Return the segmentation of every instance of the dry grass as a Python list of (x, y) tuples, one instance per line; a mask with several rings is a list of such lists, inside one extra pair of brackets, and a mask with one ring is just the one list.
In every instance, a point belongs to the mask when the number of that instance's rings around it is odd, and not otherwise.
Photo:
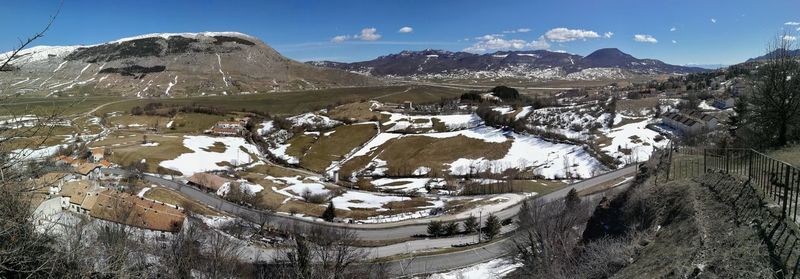
[(225, 144), (221, 142), (214, 142), (212, 146), (208, 147), (202, 147), (201, 149), (208, 152), (224, 153), (226, 150), (227, 149)]
[(312, 144), (304, 155), (300, 160), (300, 165), (308, 169), (318, 172), (323, 172), (334, 161), (344, 159), (342, 157), (357, 147), (362, 145), (377, 134), (377, 126), (368, 124), (362, 124), (358, 125), (346, 125), (335, 128), (333, 133), (328, 136), (321, 136), (317, 141)]
[(659, 97), (648, 97), (650, 98), (632, 99), (624, 99), (618, 100), (616, 104), (616, 108), (617, 112), (623, 114), (627, 116), (637, 117), (646, 116), (641, 113), (644, 109), (648, 109), (653, 112), (659, 103)]
[(332, 118), (341, 120), (346, 119), (353, 120), (357, 122), (362, 122), (371, 121), (374, 119), (381, 119), (381, 114), (377, 112), (371, 110), (372, 102), (357, 102), (353, 103), (350, 103), (338, 106), (331, 110), (327, 115)]
[(315, 135), (299, 134), (293, 137), (286, 142), (289, 146), (286, 151), (286, 154), (300, 159), (316, 140)]
[[(192, 150), (184, 146), (182, 137), (171, 137), (148, 135), (148, 140), (158, 142), (159, 146), (149, 147), (145, 147), (141, 146), (141, 137), (131, 137), (130, 139), (140, 140), (128, 146), (110, 146), (113, 152), (111, 158), (112, 162), (125, 166), (145, 159), (148, 165), (148, 172), (156, 172), (159, 163), (163, 161), (173, 159), (184, 153), (192, 152)], [(97, 144), (99, 146), (102, 142)]]
[(180, 193), (169, 189), (157, 187), (158, 188), (152, 188), (146, 192), (143, 197), (169, 204), (177, 205), (189, 211), (203, 215), (218, 216), (223, 214), (207, 206), (192, 200)]
[(437, 172), (442, 172), (448, 167), (444, 165), (453, 162), (460, 158), (474, 159), (483, 158), (490, 160), (500, 159), (506, 154), (511, 145), (511, 141), (500, 143), (492, 143), (459, 135), (454, 137), (444, 138), (437, 138), (422, 136), (412, 136), (393, 139), (366, 155), (354, 158), (344, 163), (340, 172), (343, 177), (348, 177), (353, 171), (363, 169), (369, 161), (376, 157), (387, 162), (387, 175), (405, 175), (410, 174), (419, 167), (426, 166)]

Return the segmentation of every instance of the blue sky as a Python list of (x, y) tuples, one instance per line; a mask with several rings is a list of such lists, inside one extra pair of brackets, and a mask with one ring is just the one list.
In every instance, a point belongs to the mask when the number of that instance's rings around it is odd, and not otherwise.
[[(732, 64), (763, 54), (766, 43), (784, 30), (796, 31), (800, 26), (800, 0), (767, 0), (763, 1), (679, 0), (647, 1), (640, 0), (478, 1), (432, 1), (398, 0), (376, 1), (223, 1), (218, 0), (172, 1), (168, 0), (108, 1), (64, 0), (62, 11), (51, 30), (36, 45), (96, 44), (124, 37), (148, 33), (171, 32), (238, 31), (258, 37), (288, 57), (298, 60), (362, 61), (403, 50), (442, 49), (455, 51), (490, 52), (505, 49), (534, 49), (543, 48), (585, 55), (598, 48), (615, 47), (640, 58), (654, 58), (675, 64)], [(59, 1), (31, 0), (5, 3), (0, 11), (0, 49), (11, 50), (18, 39), (36, 32), (57, 8)], [(402, 27), (410, 27), (412, 32), (399, 32)]]

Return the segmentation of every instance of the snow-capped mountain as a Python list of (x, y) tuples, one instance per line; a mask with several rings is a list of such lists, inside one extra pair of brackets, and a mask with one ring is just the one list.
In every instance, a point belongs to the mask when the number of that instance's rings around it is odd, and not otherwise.
[(407, 51), (379, 57), (373, 60), (353, 63), (345, 63), (326, 61), (314, 61), (306, 63), (314, 65), (341, 69), (376, 76), (427, 77), (431, 78), (442, 77), (454, 78), (505, 77), (514, 77), (540, 79), (587, 79), (620, 78), (631, 75), (644, 74), (680, 74), (706, 71), (701, 68), (672, 65), (653, 59), (638, 59), (615, 48), (608, 48), (598, 50), (584, 57), (579, 55), (545, 50), (521, 51), (502, 51), (485, 54), (477, 54), (465, 52), (454, 52), (439, 50)]
[[(314, 89), (331, 87), (368, 85), (378, 83), (376, 79), (338, 70), (312, 66), (288, 59), (255, 37), (235, 32), (207, 32), (203, 33), (170, 33), (150, 34), (121, 39), (97, 45), (77, 46), (38, 46), (23, 50), (10, 66), (0, 72), (0, 93), (40, 94), (54, 96), (77, 95), (116, 95), (146, 97), (162, 96), (217, 95), (264, 92), (279, 90)], [(0, 54), (0, 59), (6, 58), (10, 53)]]

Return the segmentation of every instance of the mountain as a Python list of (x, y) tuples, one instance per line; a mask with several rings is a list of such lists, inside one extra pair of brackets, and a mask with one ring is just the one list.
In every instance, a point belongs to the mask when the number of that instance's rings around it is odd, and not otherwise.
[(786, 51), (785, 49), (778, 49), (773, 51), (762, 56), (757, 57), (749, 59), (745, 62), (750, 62), (761, 61), (776, 57), (780, 52), (784, 52), (785, 51), (789, 56), (793, 56), (800, 57), (800, 49), (790, 50)]
[(541, 79), (588, 79), (619, 78), (641, 74), (662, 74), (703, 72), (702, 68), (672, 65), (653, 59), (638, 59), (615, 48), (607, 48), (598, 50), (584, 57), (580, 55), (542, 50), (524, 51), (501, 51), (485, 54), (479, 54), (438, 50), (406, 51), (379, 57), (373, 60), (351, 63), (344, 63), (328, 61), (314, 61), (306, 63), (314, 65), (341, 69), (373, 76), (395, 76), (408, 77), (441, 78), (511, 77)]
[[(207, 32), (203, 33), (168, 33), (143, 35), (90, 46), (40, 46), (23, 50), (11, 66), (0, 72), (0, 90), (4, 93), (44, 94), (50, 96), (81, 95), (117, 95), (142, 97), (263, 93), (275, 90), (315, 89), (332, 87), (372, 85), (380, 83), (376, 79), (335, 69), (318, 67), (294, 61), (285, 57), (255, 37), (235, 32)], [(8, 57), (5, 53), (0, 58)]]

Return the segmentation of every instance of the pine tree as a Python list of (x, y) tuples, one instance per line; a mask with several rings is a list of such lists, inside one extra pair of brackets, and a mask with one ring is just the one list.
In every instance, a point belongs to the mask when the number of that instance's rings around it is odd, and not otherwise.
[(429, 223), (427, 230), (428, 234), (435, 237), (441, 235), (443, 231), (443, 227), (441, 221), (436, 221), (434, 220)]
[(471, 215), (464, 221), (463, 225), (465, 234), (466, 233), (471, 233), (475, 231), (476, 231), (479, 226), (476, 216)]
[(454, 222), (447, 224), (444, 229), (446, 235), (450, 236), (459, 233), (459, 224)]
[(577, 192), (573, 187), (568, 193), (565, 198), (565, 202), (567, 209), (571, 209), (577, 206), (581, 201), (580, 197), (579, 197)]
[(500, 233), (501, 225), (499, 219), (495, 215), (491, 214), (487, 217), (484, 228), (482, 230), (483, 235), (485, 239), (490, 240), (492, 239)]
[(746, 119), (748, 111), (748, 101), (746, 95), (741, 95), (736, 101), (735, 105), (733, 109), (734, 113), (729, 116), (727, 123), (729, 127), (729, 133), (732, 138), (737, 138), (737, 131), (744, 123), (744, 119)]
[(335, 208), (332, 202), (329, 202), (329, 204), (322, 216), (322, 219), (329, 222), (333, 222), (333, 221), (335, 218)]

